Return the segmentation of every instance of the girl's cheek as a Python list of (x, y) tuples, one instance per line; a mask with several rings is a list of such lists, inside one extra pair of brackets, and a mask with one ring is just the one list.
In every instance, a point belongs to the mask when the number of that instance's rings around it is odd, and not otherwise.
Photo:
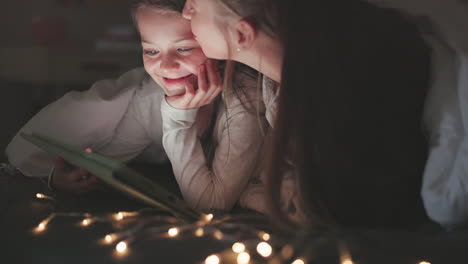
[(193, 74), (197, 74), (199, 65), (204, 64), (207, 59), (207, 58), (201, 50), (201, 49), (198, 51), (197, 51), (190, 56), (190, 58), (187, 58), (186, 63), (186, 64), (189, 69), (189, 71), (193, 73)]

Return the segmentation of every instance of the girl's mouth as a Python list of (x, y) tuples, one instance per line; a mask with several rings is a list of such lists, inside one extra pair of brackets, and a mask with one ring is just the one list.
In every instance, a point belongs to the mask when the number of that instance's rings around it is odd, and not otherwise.
[(193, 74), (189, 74), (189, 75), (183, 77), (177, 78), (169, 78), (163, 77), (163, 79), (167, 85), (178, 85), (185, 84), (188, 80)]

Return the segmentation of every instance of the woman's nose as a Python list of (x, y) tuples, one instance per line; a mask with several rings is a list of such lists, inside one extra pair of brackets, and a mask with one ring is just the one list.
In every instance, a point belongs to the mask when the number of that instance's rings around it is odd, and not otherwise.
[(186, 19), (190, 20), (192, 17), (193, 8), (191, 2), (191, 0), (187, 0), (185, 4), (182, 12), (182, 16)]

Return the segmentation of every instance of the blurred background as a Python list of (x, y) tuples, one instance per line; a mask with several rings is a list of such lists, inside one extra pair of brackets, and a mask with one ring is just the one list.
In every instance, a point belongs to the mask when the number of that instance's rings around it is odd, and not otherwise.
[(41, 108), (71, 90), (84, 90), (89, 88), (92, 83), (100, 79), (113, 78), (130, 69), (142, 65), (138, 39), (129, 14), (130, 0), (17, 0), (13, 1), (3, 1), (0, 11), (0, 116), (1, 120), (0, 139), (0, 157), (4, 160), (4, 149), (16, 132)]

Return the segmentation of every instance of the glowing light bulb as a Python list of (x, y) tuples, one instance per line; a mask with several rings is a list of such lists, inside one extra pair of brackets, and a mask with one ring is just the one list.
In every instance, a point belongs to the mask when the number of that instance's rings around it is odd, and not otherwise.
[(239, 254), (237, 258), (237, 263), (240, 264), (248, 264), (250, 260), (250, 256), (247, 252), (243, 252)]
[(36, 228), (34, 230), (35, 233), (40, 233), (46, 230), (48, 224), (55, 216), (55, 215), (53, 212), (52, 214), (47, 217), (47, 218), (40, 222)]
[(214, 230), (213, 236), (218, 240), (222, 240), (223, 238), (223, 233), (221, 231), (217, 230), (215, 232)]
[(92, 153), (92, 149), (88, 147), (88, 148), (85, 149), (85, 152), (90, 153)]
[(271, 237), (270, 234), (269, 234), (265, 232), (262, 234), (262, 239), (266, 241), (270, 240)]
[(35, 232), (39, 233), (44, 231), (46, 228), (47, 223), (42, 222), (35, 228)]
[(123, 212), (119, 212), (114, 215), (114, 219), (118, 221), (122, 220), (124, 218), (124, 214)]
[(204, 229), (202, 228), (197, 228), (195, 231), (195, 236), (200, 237), (204, 235)]
[(426, 261), (423, 261), (419, 262), (419, 264), (431, 264), (431, 263)]
[(342, 264), (354, 264), (352, 260), (349, 258), (345, 258), (342, 260)]
[(244, 244), (240, 242), (237, 242), (233, 244), (232, 248), (233, 252), (238, 253), (244, 252), (245, 250), (245, 246)]
[(36, 198), (39, 199), (44, 199), (53, 200), (55, 199), (42, 193), (36, 193)]
[(88, 218), (87, 218), (83, 220), (82, 219), (81, 225), (84, 226), (89, 226), (92, 222), (92, 220)]
[(205, 260), (205, 264), (219, 264), (220, 262), (220, 260), (218, 256), (216, 255), (212, 255), (208, 256)]
[(177, 228), (173, 227), (174, 228), (170, 228), (168, 231), (168, 235), (171, 237), (174, 237), (178, 235), (179, 231)]
[(257, 246), (257, 251), (261, 256), (265, 257), (269, 257), (272, 253), (272, 247), (266, 242), (260, 242)]
[(296, 259), (290, 264), (305, 264), (304, 260), (300, 258)]
[(126, 252), (128, 247), (127, 248), (127, 243), (124, 241), (119, 242), (116, 246), (116, 251), (119, 253), (124, 253)]
[(116, 239), (116, 235), (114, 234), (109, 234), (105, 236), (104, 240), (105, 242), (110, 244), (111, 243)]
[(204, 216), (206, 222), (210, 222), (213, 218), (214, 217), (213, 214), (208, 214)]

